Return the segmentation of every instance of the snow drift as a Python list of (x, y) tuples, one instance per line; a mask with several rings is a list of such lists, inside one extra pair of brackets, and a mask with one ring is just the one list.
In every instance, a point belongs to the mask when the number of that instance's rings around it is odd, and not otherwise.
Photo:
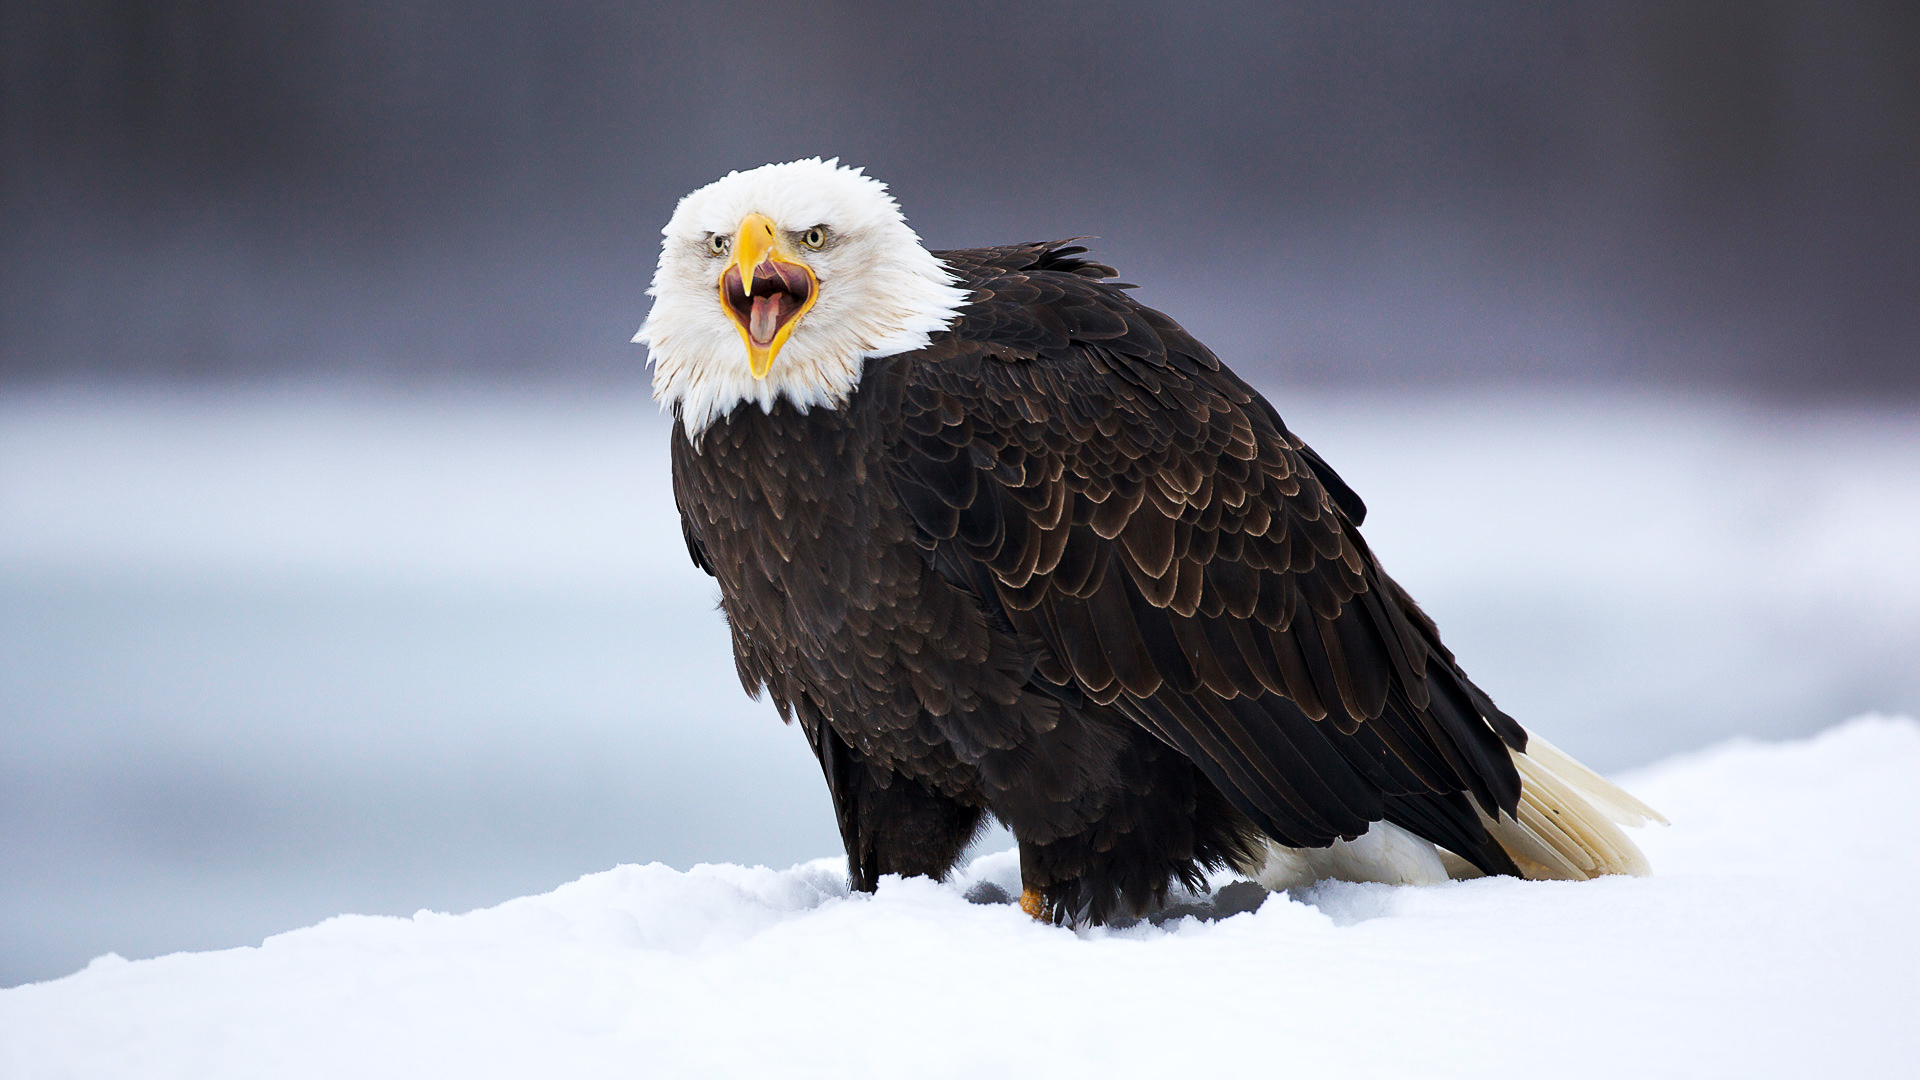
[(1907, 719), (1861, 718), (1802, 743), (1731, 743), (1626, 776), (1623, 785), (1671, 817), (1673, 827), (1638, 832), (1657, 876), (1574, 883), (1488, 879), (1417, 888), (1331, 883), (1271, 897), (1250, 913), (1079, 933), (1035, 924), (1008, 905), (968, 902), (1016, 885), (1011, 855), (986, 856), (949, 884), (889, 879), (875, 896), (848, 896), (838, 859), (789, 868), (620, 866), (540, 895), (461, 915), (344, 916), (246, 948), (129, 962), (108, 955), (66, 979), (0, 991), (0, 1073), (10, 1077), (405, 1077), (444, 1076), (1179, 1075), (1197, 1071), (1360, 1076), (1896, 1076), (1920, 1056), (1920, 935), (1912, 912), (1920, 880), (1920, 726)]

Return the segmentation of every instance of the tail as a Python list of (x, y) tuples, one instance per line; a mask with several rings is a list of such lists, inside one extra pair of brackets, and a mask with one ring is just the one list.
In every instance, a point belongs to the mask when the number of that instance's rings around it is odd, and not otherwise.
[[(1666, 818), (1538, 736), (1529, 732), (1526, 751), (1509, 751), (1523, 783), (1516, 815), (1492, 817), (1479, 810), (1484, 825), (1528, 879), (1583, 880), (1610, 874), (1646, 876), (1652, 872), (1646, 857), (1618, 826), (1641, 826), (1651, 821), (1666, 824)], [(1478, 870), (1450, 853), (1440, 853), (1451, 878), (1480, 877)]]
[[(1528, 879), (1584, 880), (1612, 873), (1646, 877), (1652, 870), (1644, 855), (1619, 827), (1668, 822), (1660, 814), (1531, 732), (1525, 751), (1509, 751), (1521, 778), (1521, 794), (1516, 815), (1489, 816), (1476, 807), (1487, 830)], [(1424, 884), (1482, 876), (1481, 872), (1463, 859), (1383, 820), (1361, 837), (1322, 849), (1295, 849), (1268, 842), (1263, 866), (1241, 868), (1263, 885), (1277, 891), (1329, 878), (1395, 884)]]

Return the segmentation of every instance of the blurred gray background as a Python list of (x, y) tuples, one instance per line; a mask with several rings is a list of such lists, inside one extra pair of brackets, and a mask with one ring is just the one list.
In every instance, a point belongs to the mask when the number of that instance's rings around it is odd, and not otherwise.
[(1080, 234), (1266, 392), (1374, 506), (1368, 537), (1505, 707), (1598, 767), (1617, 770), (1729, 736), (1809, 733), (1861, 710), (1920, 710), (1920, 10), (1911, 4), (1704, 3), (752, 5), (132, 2), (0, 6), (0, 985), (61, 975), (97, 956), (238, 945), (333, 914), (489, 904), (624, 861), (787, 863), (837, 850), (825, 794), (800, 738), (738, 692), (709, 584), (686, 564), (666, 487), (665, 440), (634, 345), (660, 228), (679, 196), (731, 169), (820, 153), (863, 165), (888, 182), (933, 247)]

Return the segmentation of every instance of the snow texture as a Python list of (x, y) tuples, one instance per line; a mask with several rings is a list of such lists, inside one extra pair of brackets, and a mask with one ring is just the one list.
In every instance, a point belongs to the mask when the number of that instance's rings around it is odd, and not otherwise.
[(9, 1077), (305, 1077), (1186, 1075), (1507, 1076), (1908, 1076), (1920, 1054), (1920, 943), (1912, 901), (1920, 886), (1920, 725), (1869, 716), (1799, 743), (1730, 742), (1620, 778), (1675, 823), (1639, 832), (1657, 876), (1574, 883), (1488, 879), (1422, 888), (1324, 883), (1235, 915), (1075, 933), (1034, 923), (1006, 904), (970, 903), (1016, 884), (1011, 854), (986, 855), (951, 883), (888, 879), (875, 896), (848, 896), (838, 859), (789, 868), (622, 866), (538, 895), (462, 915), (343, 916), (245, 948), (130, 962), (108, 955), (66, 979), (0, 991), (0, 1074)]

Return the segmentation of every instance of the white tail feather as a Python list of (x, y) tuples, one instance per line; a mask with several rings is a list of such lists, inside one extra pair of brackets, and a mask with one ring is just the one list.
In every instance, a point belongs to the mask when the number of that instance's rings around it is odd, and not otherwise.
[(1529, 879), (1582, 880), (1608, 874), (1648, 875), (1652, 870), (1643, 854), (1615, 823), (1637, 825), (1652, 821), (1666, 822), (1661, 815), (1537, 736), (1530, 735), (1527, 752), (1510, 752), (1523, 784), (1516, 816), (1482, 817), (1490, 833)]
[(1552, 772), (1615, 822), (1626, 826), (1642, 826), (1650, 821), (1668, 825), (1667, 819), (1642, 802), (1598, 775), (1536, 734), (1528, 733), (1528, 746), (1524, 756)]
[[(1645, 876), (1652, 872), (1648, 860), (1618, 825), (1640, 826), (1650, 821), (1666, 824), (1666, 818), (1539, 737), (1530, 733), (1527, 752), (1510, 752), (1521, 779), (1521, 796), (1516, 815), (1488, 816), (1475, 805), (1484, 825), (1527, 879), (1580, 880), (1611, 874)], [(1329, 848), (1299, 849), (1267, 843), (1263, 865), (1241, 869), (1274, 891), (1328, 879), (1396, 884), (1422, 884), (1481, 876), (1481, 872), (1465, 860), (1386, 822), (1377, 822), (1368, 833), (1352, 841), (1338, 841)]]

